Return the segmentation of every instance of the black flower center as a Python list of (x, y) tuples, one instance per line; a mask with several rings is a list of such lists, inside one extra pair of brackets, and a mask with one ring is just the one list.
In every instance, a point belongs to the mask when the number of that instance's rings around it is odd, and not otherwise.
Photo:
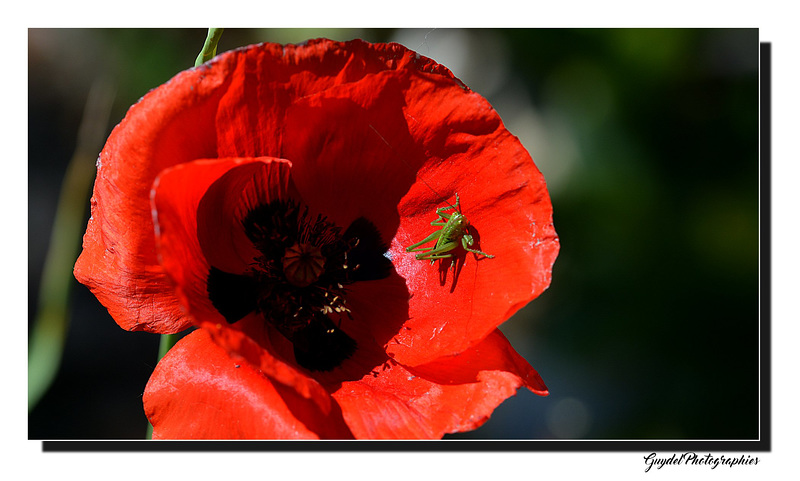
[(254, 310), (293, 344), (295, 359), (300, 366), (313, 371), (328, 371), (338, 366), (355, 352), (357, 344), (342, 328), (342, 323), (353, 318), (347, 303), (348, 286), (357, 281), (377, 279), (389, 276), (392, 263), (383, 255), (387, 248), (374, 224), (364, 218), (356, 219), (345, 232), (321, 215), (309, 217), (308, 209), (291, 200), (263, 204), (249, 212), (243, 222), (244, 231), (260, 254), (244, 275), (226, 273), (212, 266), (208, 278), (208, 293), (213, 306), (232, 324)]

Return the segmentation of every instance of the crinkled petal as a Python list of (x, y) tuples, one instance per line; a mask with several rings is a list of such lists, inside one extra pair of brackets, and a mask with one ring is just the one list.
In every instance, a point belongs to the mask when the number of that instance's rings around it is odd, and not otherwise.
[(191, 321), (185, 317), (169, 280), (157, 260), (153, 222), (150, 210), (149, 197), (152, 184), (159, 172), (168, 167), (197, 159), (217, 157), (214, 130), (214, 114), (227, 74), (226, 70), (202, 67), (182, 72), (165, 84), (147, 94), (129, 110), (126, 116), (113, 131), (97, 161), (97, 174), (91, 204), (91, 215), (83, 241), (83, 250), (75, 266), (75, 277), (88, 287), (108, 310), (118, 324), (125, 329), (165, 333), (177, 332), (191, 325)]
[(229, 79), (216, 116), (217, 134), (216, 139), (220, 156), (263, 156), (287, 157), (281, 152), (287, 143), (283, 137), (291, 133), (282, 122), (286, 109), (299, 99), (342, 85), (363, 81), (382, 71), (401, 70), (435, 72), (435, 77), (453, 79), (452, 74), (444, 67), (397, 44), (372, 44), (359, 40), (342, 43), (316, 38), (301, 45), (263, 44), (235, 50), (219, 56), (208, 64), (216, 69), (228, 71)]

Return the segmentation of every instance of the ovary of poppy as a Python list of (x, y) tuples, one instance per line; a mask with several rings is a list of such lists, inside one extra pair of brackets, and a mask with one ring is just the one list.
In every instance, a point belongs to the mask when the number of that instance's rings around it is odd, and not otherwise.
[[(199, 67), (185, 71), (141, 98), (114, 130), (100, 156), (89, 224), (75, 272), (124, 329), (168, 334), (199, 326), (161, 360), (146, 388), (143, 402), (157, 438), (433, 438), (481, 426), (498, 404), (524, 386), (540, 395), (548, 392), (537, 372), (515, 352), (496, 327), (548, 287), (559, 243), (552, 224), (552, 209), (544, 179), (519, 141), (505, 129), (495, 110), (443, 67), (399, 45), (315, 40), (299, 46), (263, 44), (228, 52)], [(456, 249), (454, 258), (431, 263), (418, 261), (404, 249), (434, 231), (435, 209), (453, 203), (457, 193), (480, 249), (496, 256), (489, 260)], [(188, 415), (186, 409), (198, 404), (208, 407)]]

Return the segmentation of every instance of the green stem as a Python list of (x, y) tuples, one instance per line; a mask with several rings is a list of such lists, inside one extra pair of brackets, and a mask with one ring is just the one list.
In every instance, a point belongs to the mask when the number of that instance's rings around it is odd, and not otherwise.
[(216, 54), (217, 45), (220, 39), (224, 29), (222, 28), (209, 28), (206, 40), (202, 49), (195, 62), (195, 66), (198, 66), (213, 58)]
[(71, 292), (75, 282), (72, 272), (80, 247), (81, 232), (85, 226), (85, 213), (95, 172), (95, 161), (104, 141), (114, 96), (113, 90), (105, 80), (98, 80), (91, 86), (79, 131), (76, 149), (66, 171), (60, 192), (48, 249), (45, 260), (39, 292), (37, 315), (33, 324), (29, 343), (28, 364), (28, 411), (32, 410), (48, 389), (55, 378), (61, 361), (69, 325), (69, 309)]
[(172, 347), (176, 344), (179, 339), (179, 334), (166, 334), (161, 336), (159, 347), (158, 359), (161, 360)]

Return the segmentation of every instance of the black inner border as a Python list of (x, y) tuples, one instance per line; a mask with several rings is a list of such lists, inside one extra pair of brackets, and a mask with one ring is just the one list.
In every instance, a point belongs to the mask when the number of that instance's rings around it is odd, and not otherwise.
[(760, 334), (760, 439), (749, 440), (497, 440), (397, 441), (199, 441), (93, 440), (89, 441), (69, 440), (42, 440), (42, 452), (135, 452), (160, 451), (179, 452), (183, 451), (198, 452), (218, 451), (223, 452), (362, 451), (366, 452), (383, 451), (444, 451), (531, 452), (580, 452), (584, 451), (607, 452), (684, 452), (688, 451), (771, 452), (771, 254), (770, 250), (771, 214), (771, 42), (760, 42), (760, 199)]

